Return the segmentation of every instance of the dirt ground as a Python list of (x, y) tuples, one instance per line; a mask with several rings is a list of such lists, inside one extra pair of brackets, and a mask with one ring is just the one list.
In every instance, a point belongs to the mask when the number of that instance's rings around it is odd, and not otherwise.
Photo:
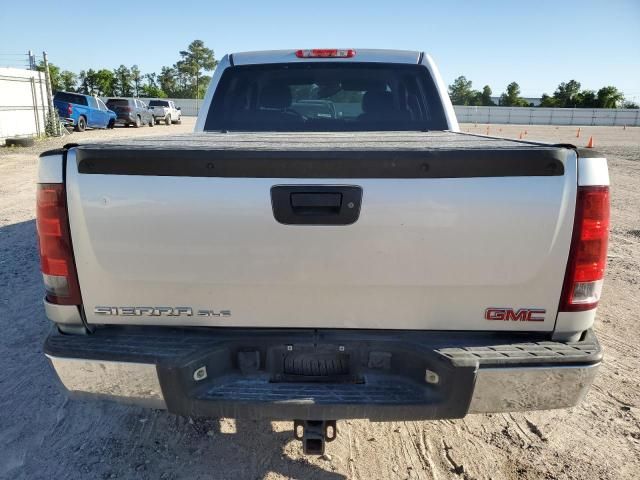
[[(88, 132), (41, 143), (27, 150), (0, 149), (0, 359), (0, 478), (23, 479), (135, 478), (146, 479), (272, 479), (289, 478), (330, 480), (346, 478), (437, 479), (632, 479), (640, 477), (640, 282), (640, 128), (604, 127), (582, 127), (581, 138), (576, 138), (576, 127), (490, 126), (491, 135), (531, 139), (584, 145), (593, 134), (597, 149), (608, 157), (612, 184), (612, 227), (607, 279), (595, 329), (605, 349), (605, 361), (584, 403), (572, 409), (521, 414), (473, 415), (455, 421), (376, 423), (365, 421), (340, 421), (338, 439), (328, 445), (326, 457), (303, 457), (299, 442), (292, 440), (292, 422), (260, 422), (225, 419), (192, 419), (154, 410), (128, 407), (104, 402), (69, 401), (61, 391), (40, 349), (50, 327), (40, 302), (43, 293), (37, 255), (34, 218), (34, 200), (37, 153), (66, 143), (125, 135), (155, 135), (190, 131), (194, 119), (188, 119), (180, 126)], [(462, 125), (462, 130), (485, 134), (487, 125)]]

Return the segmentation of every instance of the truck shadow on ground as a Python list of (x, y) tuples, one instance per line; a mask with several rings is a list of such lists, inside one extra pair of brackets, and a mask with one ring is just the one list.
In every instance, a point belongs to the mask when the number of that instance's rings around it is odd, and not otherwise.
[(134, 431), (138, 431), (140, 439), (144, 438), (144, 442), (133, 442), (138, 453), (130, 452), (119, 467), (126, 478), (126, 472), (139, 474), (143, 470), (151, 478), (205, 478), (260, 479), (268, 477), (331, 480), (345, 479), (345, 476), (332, 470), (342, 470), (345, 466), (320, 459), (321, 466), (313, 463), (312, 457), (305, 457), (301, 455), (302, 445), (293, 439), (292, 425), (284, 428), (281, 422), (276, 430), (269, 421), (262, 421), (200, 418), (194, 419), (172, 415), (165, 412), (154, 411), (140, 418), (134, 412), (134, 418), (129, 417)]
[(68, 400), (42, 352), (42, 345), (52, 326), (45, 317), (42, 302), (44, 292), (40, 272), (34, 220), (0, 227), (0, 323), (4, 331), (0, 338), (0, 356), (3, 360), (0, 379), (0, 478), (111, 479), (247, 479), (288, 477), (324, 480), (338, 480), (346, 477), (332, 470), (347, 471), (344, 464), (321, 460), (313, 460), (303, 456), (301, 443), (293, 439), (293, 424), (278, 423), (276, 428), (268, 421), (240, 420), (236, 421), (176, 416), (164, 411), (125, 406), (103, 401)]

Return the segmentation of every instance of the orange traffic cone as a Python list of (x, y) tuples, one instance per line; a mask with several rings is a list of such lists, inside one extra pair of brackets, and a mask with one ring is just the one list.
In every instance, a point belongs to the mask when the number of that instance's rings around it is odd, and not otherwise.
[(590, 136), (588, 143), (586, 147), (587, 148), (594, 148), (595, 144), (593, 137), (594, 136)]
[(581, 128), (578, 128), (576, 136), (576, 138), (580, 138), (581, 132)]

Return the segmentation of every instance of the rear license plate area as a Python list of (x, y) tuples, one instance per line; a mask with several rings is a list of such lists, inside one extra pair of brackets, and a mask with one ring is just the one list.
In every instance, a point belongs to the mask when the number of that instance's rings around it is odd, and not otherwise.
[(363, 383), (363, 377), (355, 372), (351, 356), (347, 353), (338, 352), (289, 351), (280, 353), (278, 360), (273, 364), (274, 370), (271, 376), (271, 382), (302, 382), (319, 383), (323, 382), (330, 383)]

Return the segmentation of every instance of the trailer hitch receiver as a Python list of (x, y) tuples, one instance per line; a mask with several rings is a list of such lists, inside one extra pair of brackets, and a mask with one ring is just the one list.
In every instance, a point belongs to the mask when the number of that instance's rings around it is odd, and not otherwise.
[(332, 441), (337, 437), (336, 420), (294, 420), (294, 435), (296, 439), (303, 442), (303, 450), (304, 454), (313, 455), (323, 455), (325, 451), (325, 443)]

